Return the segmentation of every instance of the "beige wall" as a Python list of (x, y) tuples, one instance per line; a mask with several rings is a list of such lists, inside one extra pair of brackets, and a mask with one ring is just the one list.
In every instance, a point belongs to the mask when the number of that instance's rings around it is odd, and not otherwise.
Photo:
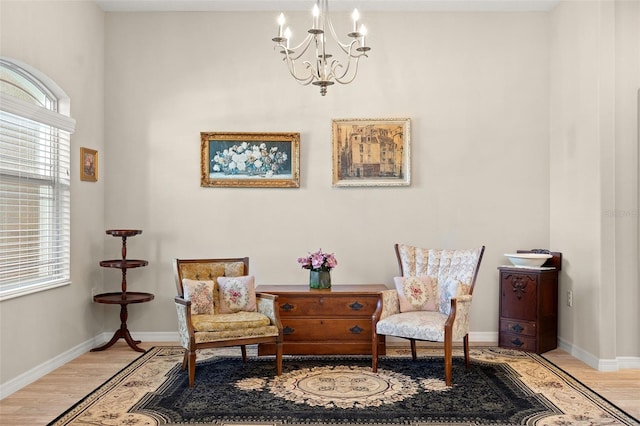
[(574, 306), (561, 308), (560, 334), (577, 355), (584, 354), (592, 365), (608, 368), (607, 363), (618, 357), (637, 357), (640, 353), (640, 339), (636, 331), (640, 318), (636, 307), (640, 298), (638, 283), (638, 122), (637, 96), (640, 80), (640, 1), (603, 2), (602, 1), (561, 2), (551, 15), (551, 245), (562, 248), (567, 256), (561, 278), (561, 298), (565, 301), (566, 291), (574, 291)]
[(90, 288), (102, 286), (102, 272), (97, 267), (97, 260), (103, 256), (104, 236), (104, 172), (99, 166), (99, 182), (93, 183), (79, 181), (80, 146), (97, 149), (100, 157), (104, 151), (104, 13), (91, 2), (8, 1), (2, 0), (0, 4), (0, 54), (26, 63), (38, 69), (56, 82), (71, 98), (71, 116), (76, 119), (76, 132), (72, 135), (71, 228), (71, 285), (39, 293), (0, 302), (0, 382), (4, 383), (36, 367), (52, 365), (53, 358), (96, 336), (103, 331), (102, 312), (90, 303)]
[[(116, 307), (89, 304), (91, 287), (113, 292), (119, 288), (120, 272), (100, 269), (98, 260), (120, 256), (120, 240), (104, 235), (107, 228), (141, 228), (144, 234), (128, 240), (129, 257), (149, 260), (149, 266), (128, 272), (129, 289), (155, 293), (155, 301), (129, 309), (129, 327), (136, 333), (174, 332), (176, 327), (170, 259), (174, 257), (251, 256), (251, 270), (260, 285), (306, 283), (309, 274), (294, 259), (317, 248), (335, 252), (340, 265), (332, 272), (334, 283), (391, 283), (397, 268), (392, 246), (396, 242), (435, 247), (487, 246), (475, 293), (471, 330), (475, 336), (496, 338), (498, 318), (497, 267), (507, 262), (502, 254), (520, 248), (550, 248), (566, 255), (561, 285), (576, 292), (574, 309), (561, 304), (561, 337), (593, 357), (640, 356), (638, 336), (630, 337), (621, 317), (637, 322), (637, 275), (628, 264), (637, 253), (637, 224), (628, 227), (616, 219), (614, 227), (602, 211), (623, 203), (612, 196), (637, 188), (637, 166), (628, 158), (637, 154), (628, 138), (615, 138), (615, 148), (601, 131), (628, 133), (635, 120), (626, 116), (613, 124), (595, 99), (627, 109), (626, 90), (592, 92), (601, 77), (590, 68), (604, 68), (607, 87), (619, 78), (628, 84), (632, 79), (593, 53), (612, 57), (612, 40), (626, 40), (638, 30), (611, 26), (611, 10), (601, 23), (601, 3), (585, 2), (548, 13), (362, 13), (371, 33), (368, 41), (374, 48), (353, 85), (331, 87), (324, 98), (315, 87), (300, 87), (289, 76), (269, 40), (276, 26), (274, 13), (104, 13), (88, 2), (14, 2), (1, 0), (1, 55), (13, 56), (42, 70), (60, 84), (72, 98), (72, 114), (78, 121), (72, 161), (77, 168), (79, 145), (100, 150), (99, 183), (73, 182), (72, 286), (1, 302), (1, 379), (3, 383), (102, 333), (111, 333), (119, 324)], [(300, 189), (204, 188), (199, 187), (200, 131), (301, 132), (301, 185)], [(412, 182), (410, 187), (331, 188), (331, 122), (333, 118), (411, 117)], [(627, 344), (609, 337), (611, 328), (626, 332)], [(305, 14), (289, 14), (295, 28), (302, 28)], [(591, 33), (590, 24), (601, 25), (607, 34)], [(56, 18), (65, 22), (54, 31), (47, 28)], [(612, 292), (609, 278), (617, 277)], [(614, 343), (610, 352), (602, 343)], [(627, 52), (638, 47), (629, 42)]]
[[(103, 170), (107, 173), (105, 207), (106, 227), (140, 227), (145, 232), (131, 241), (129, 253), (150, 260), (149, 267), (131, 273), (131, 288), (156, 293), (155, 302), (130, 310), (133, 330), (175, 330), (172, 302), (175, 293), (170, 264), (171, 257), (216, 257), (248, 255), (258, 283), (305, 283), (309, 273), (298, 266), (296, 258), (319, 248), (335, 252), (340, 264), (332, 273), (334, 283), (380, 283), (391, 285), (398, 271), (392, 244), (397, 242), (436, 247), (471, 247), (486, 244), (487, 250), (478, 281), (472, 324), (474, 332), (496, 332), (498, 319), (497, 266), (505, 263), (503, 253), (517, 249), (549, 246), (548, 57), (548, 17), (543, 13), (504, 14), (392, 13), (366, 13), (372, 50), (353, 85), (331, 87), (324, 98), (316, 87), (301, 87), (291, 79), (269, 40), (275, 30), (273, 13), (112, 13), (106, 19), (106, 145)], [(297, 189), (207, 188), (199, 187), (200, 131), (293, 131), (301, 133), (301, 187)], [(331, 188), (331, 122), (332, 118), (411, 117), (412, 182), (409, 188)], [(118, 241), (108, 242), (106, 252), (116, 253)]]

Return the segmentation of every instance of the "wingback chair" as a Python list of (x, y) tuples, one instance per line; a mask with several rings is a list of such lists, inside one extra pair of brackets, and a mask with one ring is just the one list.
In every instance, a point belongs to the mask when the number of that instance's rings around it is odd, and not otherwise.
[(444, 365), (446, 386), (451, 386), (452, 378), (452, 342), (462, 340), (466, 367), (469, 368), (469, 317), (473, 291), (479, 268), (485, 247), (461, 250), (428, 249), (399, 244), (394, 244), (401, 276), (394, 278), (396, 288), (383, 291), (382, 296), (372, 320), (372, 369), (376, 373), (378, 365), (378, 336), (383, 335), (404, 338), (410, 341), (413, 361), (417, 358), (416, 341), (427, 341), (444, 342)]
[(178, 296), (175, 297), (181, 346), (185, 349), (182, 367), (183, 371), (188, 366), (189, 387), (193, 387), (195, 380), (196, 354), (197, 349), (234, 346), (240, 346), (243, 360), (247, 360), (246, 345), (262, 343), (276, 343), (276, 375), (282, 375), (282, 329), (276, 295), (256, 293), (253, 277), (248, 275), (249, 269), (249, 257), (242, 258), (211, 259), (174, 259), (173, 264), (174, 274)]

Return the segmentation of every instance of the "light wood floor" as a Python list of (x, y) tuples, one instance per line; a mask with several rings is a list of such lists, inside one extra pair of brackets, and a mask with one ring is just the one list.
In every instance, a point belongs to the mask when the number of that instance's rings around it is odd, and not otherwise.
[[(0, 424), (4, 426), (45, 425), (93, 390), (141, 354), (129, 349), (125, 342), (121, 341), (106, 351), (87, 353), (82, 355), (51, 373), (0, 401)], [(640, 369), (630, 369), (617, 372), (598, 372), (565, 352), (558, 349), (547, 353), (545, 357), (636, 418), (640, 419)], [(175, 345), (175, 343), (151, 342), (143, 342), (140, 346), (145, 349), (161, 345)]]

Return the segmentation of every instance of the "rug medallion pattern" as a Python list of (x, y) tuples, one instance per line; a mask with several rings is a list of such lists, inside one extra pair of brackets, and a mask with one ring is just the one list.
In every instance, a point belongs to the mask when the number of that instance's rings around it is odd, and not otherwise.
[(282, 376), (274, 376), (275, 365), (272, 358), (251, 356), (246, 365), (233, 349), (204, 350), (199, 353), (195, 386), (189, 389), (186, 371), (180, 371), (183, 351), (177, 347), (158, 347), (150, 350), (54, 421), (51, 425), (145, 426), (167, 424), (246, 425), (420, 425), (534, 425), (538, 426), (599, 425), (639, 425), (638, 421), (617, 408), (538, 355), (496, 348), (471, 349), (471, 369), (466, 370), (461, 356), (454, 357), (453, 385), (448, 387), (444, 384), (442, 359), (437, 350), (421, 350), (418, 361), (412, 361), (405, 350), (393, 350), (397, 355), (380, 358), (378, 373), (371, 373), (369, 356), (319, 357), (285, 356)]
[(372, 373), (370, 367), (365, 367), (342, 365), (329, 365), (298, 369), (271, 380), (259, 379), (244, 379), (235, 383), (238, 388), (247, 391), (266, 390), (275, 397), (299, 404), (329, 408), (336, 407), (344, 409), (351, 408), (377, 407), (391, 404), (413, 397), (419, 390), (419, 385), (409, 377), (392, 371), (380, 369), (378, 373)]

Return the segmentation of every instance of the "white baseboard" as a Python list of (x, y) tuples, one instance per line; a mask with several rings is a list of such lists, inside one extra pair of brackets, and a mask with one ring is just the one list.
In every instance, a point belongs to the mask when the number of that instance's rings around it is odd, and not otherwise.
[(498, 332), (469, 332), (469, 338), (470, 344), (476, 343), (480, 343), (497, 346), (498, 344), (499, 336)]
[[(131, 332), (132, 337), (136, 340), (140, 340), (144, 342), (166, 342), (164, 343), (173, 342), (179, 345), (179, 334), (176, 330), (176, 332)], [(111, 333), (107, 335), (109, 336), (105, 338), (105, 342), (111, 337)]]
[(32, 383), (79, 356), (87, 352), (100, 344), (100, 336), (97, 336), (76, 346), (49, 360), (6, 382), (0, 384), (0, 400), (12, 394), (22, 388)]
[(617, 371), (623, 369), (629, 369), (640, 368), (640, 357), (617, 357), (613, 359), (602, 359), (598, 358), (587, 351), (577, 346), (572, 344), (561, 338), (558, 338), (558, 347), (595, 369), (599, 371), (608, 372)]
[(640, 357), (617, 357), (617, 358), (619, 369), (640, 369)]

